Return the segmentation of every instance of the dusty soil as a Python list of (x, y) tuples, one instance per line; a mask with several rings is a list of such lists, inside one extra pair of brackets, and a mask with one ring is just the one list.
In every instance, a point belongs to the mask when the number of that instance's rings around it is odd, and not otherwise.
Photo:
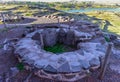
[[(114, 55), (111, 55), (110, 60), (110, 62), (108, 66), (104, 77), (103, 80), (98, 80), (97, 78), (99, 74), (99, 70), (94, 72), (93, 73), (91, 76), (85, 78), (78, 81), (76, 82), (120, 82), (120, 74), (116, 72), (111, 70), (109, 67), (111, 64), (117, 65), (119, 64), (120, 66), (120, 59), (116, 58)], [(14, 54), (12, 53), (14, 52), (8, 51), (10, 52), (4, 51), (1, 47), (0, 50), (0, 76), (2, 77), (2, 81), (0, 78), (0, 82), (6, 82), (5, 79), (5, 74), (9, 71), (11, 67), (15, 67), (18, 63), (18, 62)], [(4, 38), (20, 38), (24, 32), (25, 30), (26, 29), (22, 27), (20, 28), (15, 28), (8, 31), (2, 32), (4, 33), (0, 33), (0, 43), (4, 43), (2, 42), (6, 39)], [(25, 80), (28, 76), (31, 73), (28, 71), (25, 70), (21, 71), (15, 76), (8, 81), (9, 82), (25, 82)], [(29, 80), (29, 82), (57, 82), (52, 80), (39, 78), (37, 76), (33, 75), (32, 76)]]

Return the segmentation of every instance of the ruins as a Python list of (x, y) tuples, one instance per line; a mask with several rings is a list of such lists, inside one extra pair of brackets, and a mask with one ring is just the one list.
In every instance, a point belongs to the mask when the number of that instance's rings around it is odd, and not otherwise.
[[(15, 53), (19, 61), (24, 63), (26, 69), (29, 70), (33, 70), (35, 75), (39, 76), (39, 77), (51, 79), (59, 81), (75, 81), (80, 79), (89, 74), (91, 69), (97, 69), (99, 68), (101, 63), (100, 58), (104, 58), (105, 57), (106, 47), (107, 43), (104, 38), (101, 30), (100, 30), (98, 25), (93, 24), (89, 22), (83, 21), (79, 20), (81, 21), (71, 22), (74, 24), (70, 25), (66, 23), (60, 24), (57, 26), (55, 26), (59, 28), (55, 28), (51, 26), (48, 28), (44, 26), (44, 28), (38, 28), (38, 29), (31, 32), (28, 30), (25, 36), (21, 39), (14, 45)], [(76, 50), (67, 52), (58, 53), (54, 53), (44, 50), (44, 47), (47, 46), (53, 46), (58, 42), (63, 44), (64, 45), (68, 45), (76, 47)]]
[(22, 16), (22, 15), (12, 13), (12, 11), (4, 11), (0, 12), (0, 20), (3, 22), (12, 22), (16, 20), (18, 21), (24, 19)]

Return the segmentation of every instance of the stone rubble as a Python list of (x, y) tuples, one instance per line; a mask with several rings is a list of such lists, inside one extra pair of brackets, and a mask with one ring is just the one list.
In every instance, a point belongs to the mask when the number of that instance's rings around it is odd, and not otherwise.
[(12, 77), (16, 76), (19, 72), (18, 68), (16, 67), (11, 67), (10, 70), (11, 74), (11, 78)]
[(119, 64), (115, 65), (114, 64), (110, 64), (110, 69), (114, 71), (115, 71), (120, 74), (120, 65)]

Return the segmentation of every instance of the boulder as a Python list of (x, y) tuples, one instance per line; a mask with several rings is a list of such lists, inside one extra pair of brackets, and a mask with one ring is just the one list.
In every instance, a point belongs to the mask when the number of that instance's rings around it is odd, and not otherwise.
[(73, 72), (77, 72), (81, 70), (81, 66), (80, 62), (69, 62), (71, 67), (71, 71)]
[(74, 45), (75, 43), (74, 44), (75, 35), (74, 31), (70, 30), (67, 32), (65, 44), (68, 45)]
[(38, 32), (34, 34), (31, 38), (34, 40), (40, 41), (40, 32), (39, 34)]
[(76, 41), (79, 41), (77, 42), (82, 41), (86, 41), (92, 39), (93, 36), (92, 35), (88, 33), (82, 32), (76, 30), (74, 31), (75, 33), (75, 37)]
[(66, 38), (66, 34), (65, 30), (61, 28), (58, 33), (58, 42), (60, 43), (64, 43), (64, 41)]
[(96, 58), (93, 58), (93, 59), (89, 61), (89, 62), (91, 66), (95, 66), (100, 65), (100, 60)]
[(52, 46), (56, 44), (57, 40), (57, 34), (56, 29), (55, 29), (48, 28), (44, 30), (43, 33), (43, 37), (44, 45), (47, 46)]
[(80, 63), (82, 68), (84, 69), (88, 69), (90, 66), (89, 62), (84, 60), (79, 60)]

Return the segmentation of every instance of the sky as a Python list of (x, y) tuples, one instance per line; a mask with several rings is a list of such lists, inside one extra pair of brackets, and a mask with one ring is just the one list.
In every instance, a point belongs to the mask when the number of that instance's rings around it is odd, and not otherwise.
[[(71, 1), (69, 0), (0, 0), (1, 1), (31, 1), (38, 2), (36, 1), (47, 2), (58, 2)], [(103, 2), (104, 3), (105, 1), (105, 3), (109, 2), (114, 3), (120, 3), (120, 0), (76, 0), (79, 1), (93, 1), (102, 3)]]

